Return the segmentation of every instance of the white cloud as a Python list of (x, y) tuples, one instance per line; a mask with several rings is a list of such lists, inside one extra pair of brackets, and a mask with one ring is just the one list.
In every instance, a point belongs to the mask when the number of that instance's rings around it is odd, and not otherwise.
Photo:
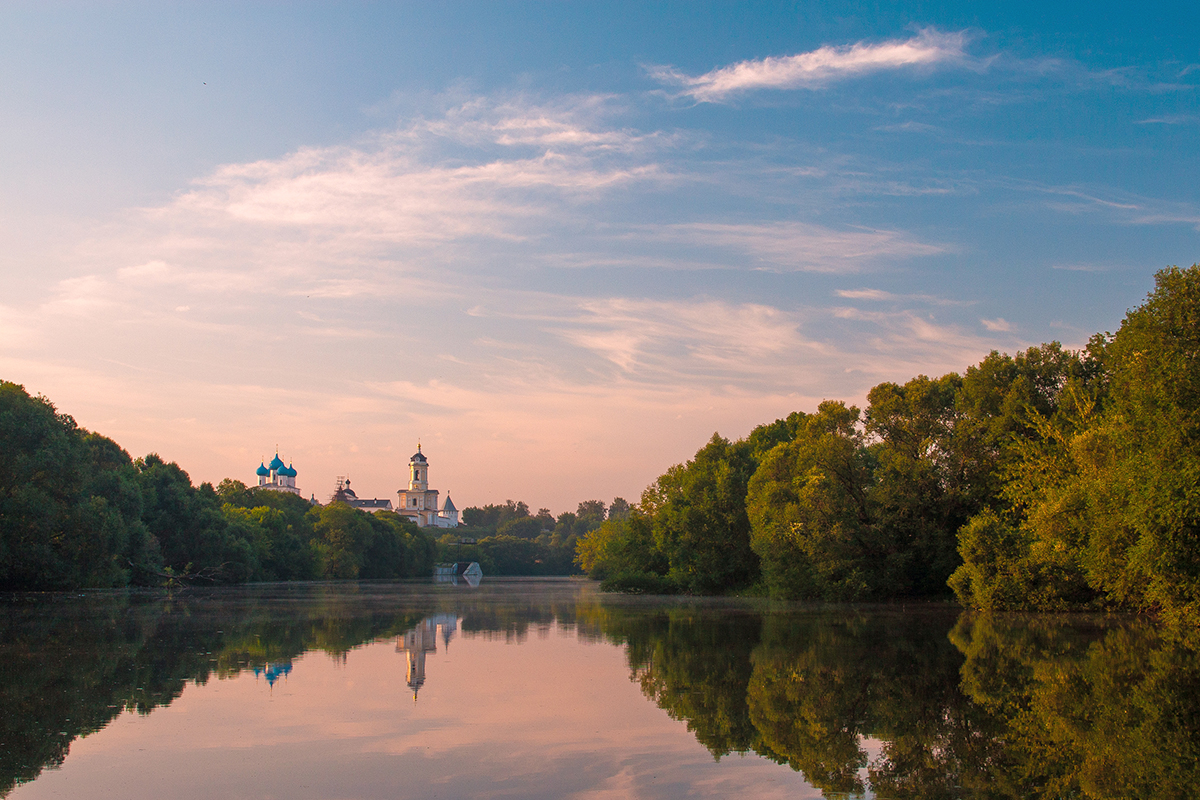
[(899, 295), (881, 290), (869, 289), (860, 289), (858, 290), (838, 290), (834, 293), (838, 296), (849, 299), (857, 299), (881, 301), (889, 301), (899, 299)]
[(980, 322), (987, 330), (994, 332), (1010, 332), (1014, 329), (1011, 323), (1002, 318), (990, 319), (981, 319)]
[(1188, 114), (1169, 114), (1156, 117), (1152, 117), (1136, 121), (1135, 124), (1143, 125), (1148, 124), (1183, 125), (1186, 124), (1200, 124), (1200, 115)]
[(790, 56), (748, 60), (716, 69), (699, 76), (690, 76), (668, 67), (655, 67), (650, 73), (660, 82), (683, 86), (683, 93), (703, 102), (718, 102), (735, 93), (758, 89), (783, 89), (816, 88), (837, 80), (883, 71), (969, 61), (964, 49), (968, 38), (965, 32), (945, 33), (929, 28), (906, 40), (891, 40), (879, 43), (860, 42), (843, 46), (824, 46), (812, 51)]
[(780, 222), (739, 224), (699, 222), (660, 227), (653, 236), (676, 242), (701, 244), (707, 247), (726, 248), (750, 256), (752, 260), (743, 265), (752, 268), (837, 273), (857, 272), (901, 259), (944, 254), (950, 249), (947, 245), (919, 241), (903, 231), (860, 228), (837, 230), (819, 225), (797, 222)]
[(1104, 272), (1109, 271), (1109, 267), (1098, 265), (1097, 264), (1056, 264), (1051, 266), (1051, 269), (1065, 271), (1088, 272)]

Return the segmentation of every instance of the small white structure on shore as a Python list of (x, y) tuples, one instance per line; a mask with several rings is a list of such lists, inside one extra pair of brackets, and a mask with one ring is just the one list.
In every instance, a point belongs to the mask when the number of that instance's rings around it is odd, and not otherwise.
[(478, 586), (483, 576), (482, 570), (478, 562), (455, 562), (434, 564), (434, 580), (438, 583), (450, 583), (454, 585), (463, 582), (472, 587)]

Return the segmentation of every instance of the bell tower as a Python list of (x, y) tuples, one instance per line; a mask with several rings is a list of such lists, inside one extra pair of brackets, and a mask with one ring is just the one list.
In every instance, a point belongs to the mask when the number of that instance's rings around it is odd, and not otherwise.
[(424, 492), (428, 490), (428, 463), (426, 457), (422, 454), (420, 444), (418, 444), (418, 450), (410, 459), (409, 465), (410, 469), (410, 478), (409, 491)]

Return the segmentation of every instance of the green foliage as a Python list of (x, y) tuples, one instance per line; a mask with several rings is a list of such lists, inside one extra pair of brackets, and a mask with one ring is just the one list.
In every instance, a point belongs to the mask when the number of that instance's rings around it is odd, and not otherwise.
[[(568, 575), (577, 573), (575, 557), (578, 538), (601, 526), (605, 518), (606, 503), (598, 500), (585, 501), (579, 504), (577, 512), (565, 512), (556, 518), (544, 507), (535, 515), (530, 515), (527, 503), (509, 500), (504, 504), (466, 508), (462, 514), (468, 525), (444, 536), (438, 559), (445, 561), (478, 560), (485, 574), (514, 576), (519, 575)], [(463, 545), (459, 543), (462, 538), (478, 539), (475, 545)], [(520, 545), (512, 540), (524, 541)]]
[(659, 574), (639, 571), (623, 571), (602, 580), (600, 587), (603, 592), (621, 592), (631, 594), (645, 594), (668, 595), (680, 593), (681, 588), (678, 583), (668, 577)]
[(876, 581), (872, 572), (887, 566), (887, 553), (878, 538), (870, 495), (874, 466), (858, 429), (859, 410), (828, 400), (821, 404), (816, 414), (800, 417), (796, 437), (769, 450), (750, 482), (746, 501), (753, 529), (752, 545), (761, 560), (763, 576), (773, 595), (792, 598), (856, 599), (869, 597)]
[(623, 520), (629, 518), (631, 511), (631, 505), (623, 497), (615, 497), (607, 513), (607, 518), (613, 520)]
[(160, 560), (153, 541), (141, 519), (143, 508), (137, 472), (127, 453), (110, 440), (78, 428), (71, 416), (59, 414), (47, 399), (30, 397), (20, 385), (0, 380), (0, 516), (0, 590), (58, 589), (125, 585), (131, 579), (142, 580), (157, 569)]
[(955, 535), (972, 510), (970, 491), (963, 479), (962, 454), (956, 435), (960, 416), (956, 408), (963, 381), (953, 372), (936, 380), (921, 375), (902, 385), (886, 383), (874, 387), (867, 396), (870, 404), (865, 416), (865, 433), (878, 441), (869, 448), (876, 464), (869, 494), (873, 518), (887, 549), (888, 573), (884, 582), (876, 582), (875, 593), (888, 596), (945, 594), (947, 578), (960, 563)]
[(549, 550), (546, 545), (533, 540), (510, 536), (498, 535), (480, 540), (478, 544), (479, 549), (490, 559), (492, 566), (488, 573), (504, 576), (535, 575), (553, 574)]
[(496, 535), (526, 539), (536, 539), (542, 532), (543, 521), (535, 517), (519, 517), (508, 520), (496, 529)]
[(639, 507), (640, 513), (649, 523), (655, 547), (667, 560), (666, 576), (686, 591), (693, 593), (715, 593), (743, 587), (753, 583), (758, 574), (758, 558), (750, 548), (750, 526), (745, 504), (747, 482), (754, 471), (755, 463), (749, 447), (744, 442), (732, 443), (715, 434), (709, 443), (699, 450), (691, 461), (669, 470), (644, 492)]
[(239, 535), (253, 543), (259, 567), (254, 580), (302, 580), (316, 577), (315, 553), (310, 544), (313, 538), (312, 520), (307, 515), (312, 506), (301, 497), (288, 493), (254, 488), (248, 489), (239, 482), (226, 479), (217, 487), (217, 494), (223, 502), (222, 510), (230, 524), (239, 531)]
[(258, 548), (249, 529), (232, 525), (223, 512), (221, 500), (209, 483), (194, 488), (187, 473), (174, 463), (167, 463), (154, 453), (135, 462), (140, 474), (143, 500), (143, 520), (159, 544), (165, 565), (178, 573), (190, 574), (212, 582), (235, 583), (252, 579), (259, 571)]
[[(1056, 381), (1046, 381), (1025, 408), (1023, 437), (1010, 439), (1001, 460), (998, 514), (1009, 521), (996, 526), (989, 518), (964, 528), (960, 545), (964, 561), (952, 584), (962, 601), (980, 608), (1018, 607), (1036, 609), (1096, 604), (1160, 611), (1169, 620), (1195, 626), (1200, 618), (1200, 369), (1200, 267), (1173, 268), (1157, 273), (1156, 288), (1143, 305), (1129, 312), (1114, 337), (1096, 337), (1073, 365), (1060, 356)], [(987, 530), (1005, 531), (1004, 546), (995, 548), (985, 540)]]
[(312, 507), (307, 516), (311, 520), (317, 576), (329, 579), (375, 579), (408, 577), (431, 574), (437, 547), (418, 526), (400, 515), (390, 512), (366, 513), (339, 501), (322, 507)]
[(462, 515), (463, 522), (468, 526), (496, 530), (502, 525), (511, 520), (529, 517), (529, 506), (523, 501), (515, 502), (509, 498), (505, 504), (499, 505), (489, 504), (482, 507), (469, 507), (463, 510)]

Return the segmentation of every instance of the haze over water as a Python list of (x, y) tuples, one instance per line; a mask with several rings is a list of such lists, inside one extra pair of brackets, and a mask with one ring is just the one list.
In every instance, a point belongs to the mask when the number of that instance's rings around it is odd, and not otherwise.
[(1196, 783), (1195, 738), (1197, 653), (1194, 643), (1162, 641), (1145, 623), (1127, 617), (973, 617), (942, 606), (813, 607), (759, 601), (602, 597), (590, 582), (568, 579), (485, 580), (478, 590), (427, 583), (279, 585), (200, 592), (6, 598), (0, 642), (0, 780), (13, 798), (642, 797), (1034, 797), (1084, 785), (1092, 796), (1174, 797)]

